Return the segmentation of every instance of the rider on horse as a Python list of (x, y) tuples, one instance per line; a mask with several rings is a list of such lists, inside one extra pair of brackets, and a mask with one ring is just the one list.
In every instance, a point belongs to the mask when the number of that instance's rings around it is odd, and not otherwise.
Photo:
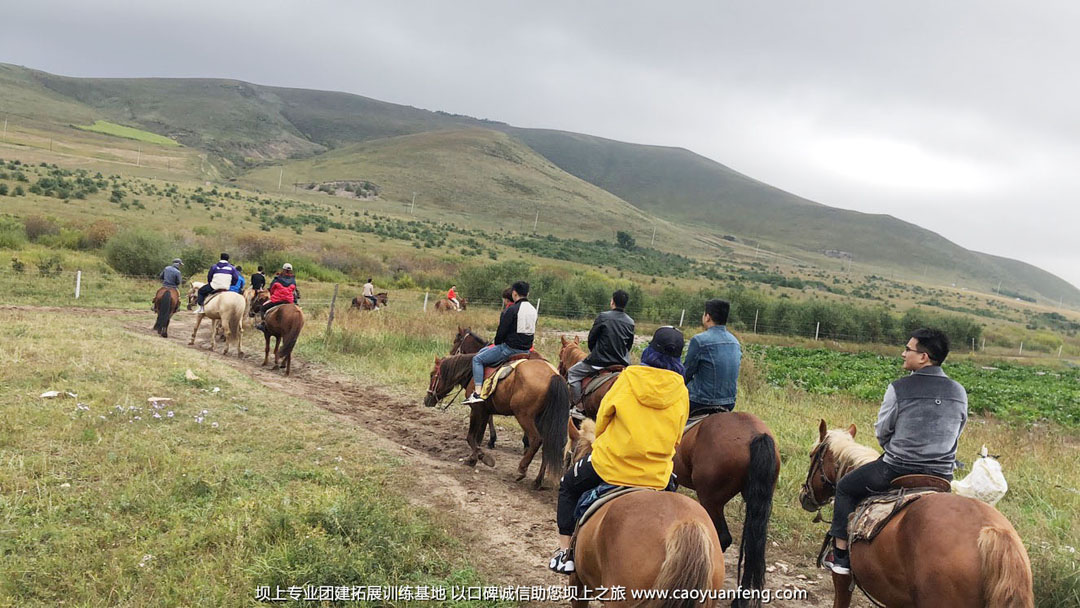
[(246, 281), (242, 274), (242, 266), (236, 266), (238, 281), (229, 288), (229, 292), (230, 291), (238, 293), (243, 294), (244, 288), (246, 284)]
[(362, 289), (362, 297), (367, 298), (371, 302), (373, 309), (378, 310), (378, 302), (374, 292), (374, 287), (372, 282), (372, 278), (368, 278)]
[(180, 268), (183, 264), (180, 258), (174, 258), (171, 264), (165, 267), (158, 277), (162, 280), (162, 286), (179, 289), (182, 279)]
[(574, 513), (581, 496), (601, 483), (664, 490), (672, 481), (673, 458), (688, 417), (688, 394), (682, 378), (683, 369), (680, 360), (685, 340), (679, 330), (668, 326), (658, 329), (642, 356), (641, 365), (626, 367), (602, 401), (596, 419), (596, 437), (591, 454), (574, 463), (560, 481), (557, 514), (560, 547), (549, 563), (549, 569), (568, 575), (576, 570), (573, 557), (568, 551), (576, 523)]
[(460, 301), (456, 292), (456, 285), (452, 285), (447, 293), (447, 299), (455, 306), (456, 310), (461, 311), (461, 305)]
[(296, 303), (300, 299), (300, 295), (291, 263), (284, 263), (280, 272), (275, 277), (269, 286), (270, 299), (262, 308), (262, 321), (253, 327), (258, 330), (264, 330), (266, 314), (271, 309), (276, 306), (287, 303)]
[(220, 257), (220, 261), (212, 266), (209, 271), (207, 277), (207, 283), (198, 290), (197, 302), (198, 306), (197, 313), (204, 313), (203, 305), (207, 296), (216, 291), (221, 291), (228, 290), (239, 281), (239, 275), (235, 268), (229, 261), (229, 253), (222, 253)]
[(264, 289), (266, 284), (266, 279), (263, 273), (263, 266), (259, 265), (257, 269), (257, 272), (251, 275), (251, 286), (254, 291), (258, 291)]
[(511, 296), (514, 303), (501, 313), (500, 322), (493, 342), (494, 346), (482, 350), (473, 357), (472, 364), (475, 389), (471, 396), (462, 403), (469, 405), (484, 401), (479, 395), (484, 379), (484, 368), (497, 366), (508, 360), (512, 355), (527, 354), (532, 349), (537, 319), (537, 310), (527, 299), (529, 284), (523, 280), (513, 283)]
[(735, 405), (741, 358), (741, 347), (738, 339), (726, 329), (730, 308), (729, 302), (717, 298), (706, 302), (702, 321), (705, 331), (696, 335), (690, 340), (684, 364), (686, 369), (685, 378), (690, 397), (690, 415), (718, 411), (731, 411)]
[(600, 313), (595, 319), (587, 340), (590, 353), (585, 359), (571, 366), (567, 372), (567, 378), (571, 393), (571, 401), (575, 406), (575, 411), (581, 416), (580, 403), (582, 396), (581, 381), (594, 372), (614, 365), (630, 366), (629, 354), (633, 344), (635, 324), (634, 320), (624, 312), (629, 299), (628, 293), (620, 289), (613, 293), (610, 304), (610, 310)]
[(834, 511), (829, 535), (834, 538), (834, 550), (822, 561), (825, 566), (840, 575), (850, 574), (850, 559), (848, 553), (848, 518), (858, 503), (872, 493), (888, 491), (892, 480), (903, 475), (915, 474), (932, 475), (951, 481), (959, 438), (968, 418), (967, 393), (961, 385), (946, 376), (941, 367), (949, 352), (949, 341), (943, 332), (933, 329), (916, 329), (902, 352), (903, 368), (912, 373), (890, 384), (886, 391), (875, 426), (877, 438), (884, 450), (882, 457), (843, 476), (836, 487)]

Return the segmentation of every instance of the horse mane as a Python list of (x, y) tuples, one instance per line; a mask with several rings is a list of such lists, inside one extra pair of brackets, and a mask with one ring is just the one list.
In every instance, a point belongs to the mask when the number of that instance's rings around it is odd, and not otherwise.
[(575, 443), (573, 447), (573, 462), (576, 462), (587, 455), (591, 451), (593, 442), (595, 441), (595, 421), (587, 418), (582, 421), (579, 431), (579, 439)]
[(825, 442), (836, 461), (838, 479), (848, 472), (863, 465), (876, 460), (879, 456), (878, 452), (872, 448), (858, 443), (846, 430), (836, 429), (827, 431)]
[(471, 336), (474, 339), (478, 341), (483, 345), (489, 344), (489, 341), (485, 339), (470, 329), (467, 329), (467, 336)]
[(471, 376), (471, 369), (472, 360), (475, 354), (460, 354), (458, 355), (453, 355), (443, 358), (440, 363), (441, 373), (445, 379), (444, 386), (449, 387), (462, 383), (465, 379), (467, 374)]

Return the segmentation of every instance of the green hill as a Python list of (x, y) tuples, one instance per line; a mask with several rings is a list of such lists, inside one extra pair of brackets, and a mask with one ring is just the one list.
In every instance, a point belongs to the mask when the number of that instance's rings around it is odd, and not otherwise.
[[(686, 244), (730, 235), (788, 253), (817, 264), (825, 264), (824, 250), (849, 251), (858, 263), (948, 282), (959, 281), (987, 290), (1001, 283), (1026, 296), (1080, 305), (1080, 289), (1051, 274), (1024, 263), (969, 251), (937, 234), (893, 217), (836, 209), (782, 191), (687, 150), (625, 143), (576, 133), (520, 128), (495, 122), (415, 108), (344, 93), (262, 86), (233, 80), (195, 79), (95, 79), (63, 77), (0, 63), (0, 112), (56, 126), (85, 125), (101, 120), (156, 133), (218, 157), (224, 176), (255, 172), (243, 178), (266, 187), (276, 181), (277, 169), (259, 169), (262, 164), (285, 162), (295, 181), (344, 179), (355, 173), (378, 184), (387, 199), (405, 200), (415, 191), (424, 193), (427, 204), (441, 205), (448, 211), (489, 214), (512, 230), (525, 223), (517, 213), (524, 207), (550, 207), (548, 230), (578, 235), (633, 224), (644, 231), (658, 217), (685, 225), (682, 238), (667, 242)], [(501, 147), (509, 151), (505, 158), (486, 150)], [(490, 131), (499, 130), (510, 137), (495, 138)]]

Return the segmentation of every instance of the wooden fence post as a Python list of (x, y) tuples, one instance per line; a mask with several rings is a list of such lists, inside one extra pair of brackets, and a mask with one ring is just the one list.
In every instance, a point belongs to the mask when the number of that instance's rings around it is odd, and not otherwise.
[(685, 316), (685, 309), (682, 309), (680, 317), (679, 325), (680, 329), (683, 325), (684, 320)]
[(76, 276), (75, 293), (75, 299), (78, 299), (80, 297), (81, 285), (81, 270), (77, 270)]
[(429, 296), (429, 292), (425, 291), (425, 295), (423, 307), (423, 311), (426, 313), (428, 302)]
[(334, 319), (336, 299), (338, 294), (339, 289), (339, 285), (335, 284), (333, 295), (331, 300), (326, 332), (328, 338), (332, 325)]
[(814, 339), (816, 342), (819, 338), (820, 326), (820, 322), (817, 322), (815, 331), (815, 335)]

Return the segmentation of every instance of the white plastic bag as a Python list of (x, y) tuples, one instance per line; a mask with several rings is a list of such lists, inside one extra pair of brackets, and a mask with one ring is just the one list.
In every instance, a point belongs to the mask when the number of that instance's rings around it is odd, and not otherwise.
[(953, 480), (951, 484), (953, 491), (960, 495), (977, 499), (994, 506), (1007, 493), (1008, 485), (999, 462), (989, 455), (985, 444), (981, 451), (981, 457), (976, 460), (972, 467), (972, 472), (960, 481)]

